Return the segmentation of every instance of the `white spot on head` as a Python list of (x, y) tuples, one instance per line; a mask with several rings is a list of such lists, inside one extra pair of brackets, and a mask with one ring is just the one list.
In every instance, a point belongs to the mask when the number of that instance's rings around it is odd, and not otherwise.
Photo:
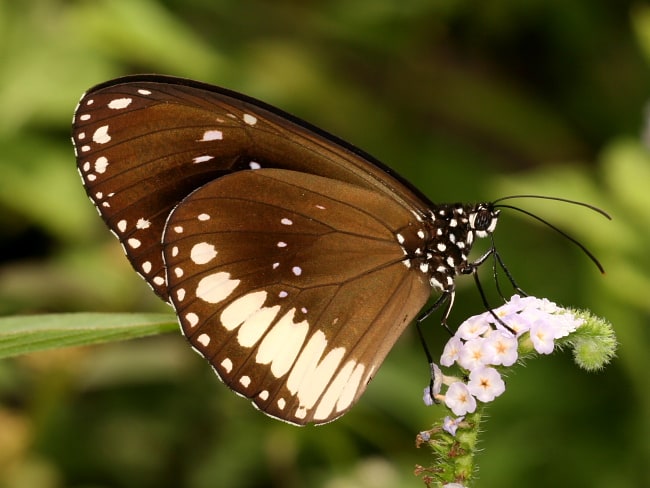
[(227, 298), (239, 284), (241, 280), (236, 280), (230, 279), (230, 274), (226, 272), (218, 272), (206, 276), (200, 280), (197, 286), (196, 293), (197, 298), (209, 303), (218, 303)]
[(437, 244), (437, 248), (440, 252), (444, 252), (446, 250), (447, 246), (442, 242)]
[(190, 327), (193, 328), (198, 324), (199, 319), (198, 315), (192, 312), (185, 314), (185, 317)]
[(123, 109), (127, 107), (131, 104), (133, 98), (129, 98), (125, 97), (125, 98), (114, 99), (109, 102), (107, 106), (111, 109), (117, 110), (119, 109)]
[(288, 219), (289, 218), (285, 218), (281, 219), (281, 225), (286, 225), (288, 226), (293, 224), (292, 220)]
[(425, 234), (423, 230), (421, 228), (419, 231), (418, 229), (417, 235), (420, 239), (424, 239), (425, 238)]
[(108, 125), (104, 125), (95, 130), (92, 137), (93, 141), (98, 144), (103, 144), (107, 143), (111, 140), (111, 136), (108, 134), (108, 130), (109, 126)]
[(454, 218), (452, 218), (449, 223), (449, 227), (456, 227), (457, 225), (458, 224), (456, 219)]
[(203, 156), (194, 157), (192, 161), (195, 164), (206, 162), (211, 160), (214, 159), (214, 156), (207, 155), (203, 155)]
[(129, 238), (127, 241), (128, 244), (131, 248), (136, 249), (140, 247), (141, 243), (141, 241), (135, 238)]
[(424, 273), (427, 273), (429, 269), (429, 264), (425, 262), (420, 264), (420, 271)]
[(142, 89), (138, 89), (138, 91), (137, 92), (142, 95), (150, 95), (152, 92), (150, 90)]
[(299, 266), (296, 266), (292, 267), (292, 272), (295, 276), (299, 276), (302, 274), (302, 270)]
[(202, 213), (197, 216), (197, 217), (199, 221), (206, 221), (210, 219), (210, 215), (205, 213)]
[(149, 228), (151, 224), (147, 219), (141, 218), (136, 222), (136, 228), (142, 230)]
[(254, 116), (250, 114), (244, 114), (243, 117), (244, 122), (249, 125), (255, 125), (257, 122), (257, 118)]
[(202, 265), (207, 263), (211, 261), (218, 253), (213, 245), (206, 242), (201, 242), (193, 246), (190, 253), (191, 260), (196, 264)]
[(227, 373), (230, 373), (232, 371), (233, 365), (232, 361), (228, 358), (224, 358), (221, 363), (221, 365)]
[(219, 130), (208, 130), (203, 133), (202, 139), (199, 140), (199, 142), (205, 142), (217, 140), (222, 140), (223, 138), (223, 132)]
[(197, 342), (206, 347), (208, 346), (210, 342), (210, 338), (207, 334), (203, 333), (197, 337)]
[(453, 268), (455, 265), (454, 257), (450, 256), (446, 259), (446, 261), (449, 266)]
[(249, 168), (252, 170), (256, 170), (261, 168), (261, 166), (258, 162), (252, 161), (250, 161), (249, 164)]

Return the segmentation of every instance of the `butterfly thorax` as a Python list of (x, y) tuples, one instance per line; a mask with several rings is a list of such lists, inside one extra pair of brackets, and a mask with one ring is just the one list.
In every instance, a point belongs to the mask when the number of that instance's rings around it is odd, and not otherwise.
[(469, 256), (475, 238), (481, 238), (489, 236), (495, 229), (499, 212), (489, 204), (484, 203), (467, 205), (458, 203), (437, 205), (422, 223), (421, 228), (417, 230), (417, 235), (420, 239), (419, 244), (410, 246), (408, 242), (404, 243), (405, 252), (409, 258), (404, 262), (409, 266), (418, 269), (427, 276), (431, 287), (441, 291), (452, 291), (455, 285), (454, 278), (468, 270), (470, 265)]

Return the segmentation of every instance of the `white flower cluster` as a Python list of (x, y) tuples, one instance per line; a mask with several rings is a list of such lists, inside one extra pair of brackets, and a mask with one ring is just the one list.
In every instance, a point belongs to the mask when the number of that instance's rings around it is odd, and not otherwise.
[[(553, 351), (555, 340), (566, 336), (577, 329), (584, 321), (546, 299), (514, 295), (507, 303), (492, 311), (503, 323), (499, 323), (489, 311), (470, 318), (460, 325), (456, 333), (446, 344), (441, 359), (441, 365), (448, 367), (456, 363), (469, 374), (467, 383), (457, 378), (444, 377), (436, 367), (436, 376), (442, 376), (442, 382), (437, 381), (433, 392), (437, 399), (439, 396), (455, 415), (459, 416), (474, 412), (476, 408), (476, 400), (483, 402), (490, 402), (505, 391), (505, 384), (496, 366), (510, 366), (518, 360), (518, 339), (527, 332), (534, 348), (539, 354), (549, 354)], [(432, 403), (429, 386), (425, 390), (425, 403)], [(449, 386), (444, 396), (440, 396), (441, 382)], [(506, 329), (503, 324), (507, 325), (511, 330)]]

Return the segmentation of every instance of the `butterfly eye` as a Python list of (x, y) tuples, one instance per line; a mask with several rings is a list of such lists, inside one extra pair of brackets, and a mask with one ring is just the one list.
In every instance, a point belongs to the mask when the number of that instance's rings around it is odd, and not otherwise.
[(469, 220), (470, 226), (476, 233), (478, 237), (484, 237), (493, 232), (496, 226), (498, 220), (499, 210), (496, 210), (484, 204), (479, 204), (476, 208), (474, 212), (470, 214)]

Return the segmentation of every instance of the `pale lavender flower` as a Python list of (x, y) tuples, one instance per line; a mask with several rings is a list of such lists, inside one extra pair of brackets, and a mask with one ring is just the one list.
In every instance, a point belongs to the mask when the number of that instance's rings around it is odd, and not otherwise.
[(505, 384), (497, 370), (491, 367), (483, 367), (471, 371), (469, 377), (469, 381), (467, 385), (469, 392), (480, 401), (484, 402), (490, 402), (505, 391)]
[(455, 436), (457, 430), (461, 422), (464, 420), (465, 416), (460, 416), (455, 418), (450, 416), (446, 416), (443, 421), (442, 428), (451, 435)]
[(483, 347), (486, 352), (486, 355), (489, 359), (488, 364), (497, 365), (510, 366), (515, 363), (518, 357), (518, 341), (512, 334), (504, 330), (492, 330), (487, 334)]
[(459, 353), (463, 346), (463, 343), (460, 338), (455, 335), (447, 342), (444, 348), (440, 361), (443, 366), (449, 367), (458, 360)]
[(483, 345), (486, 339), (482, 337), (478, 337), (467, 341), (459, 351), (458, 364), (463, 368), (467, 370), (471, 370), (482, 365), (486, 364), (486, 355), (483, 349)]
[(458, 416), (474, 412), (476, 408), (476, 401), (469, 391), (467, 387), (463, 382), (458, 381), (453, 383), (449, 386), (445, 395), (445, 403), (447, 407), (451, 409), (454, 414)]

